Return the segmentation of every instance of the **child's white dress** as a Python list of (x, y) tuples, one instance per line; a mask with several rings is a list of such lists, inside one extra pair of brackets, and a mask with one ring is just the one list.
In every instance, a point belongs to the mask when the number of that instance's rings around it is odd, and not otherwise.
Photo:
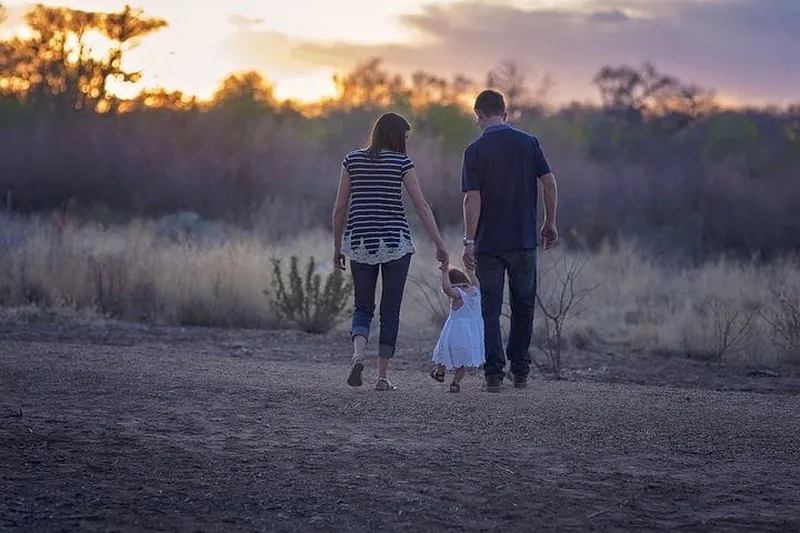
[(454, 369), (462, 367), (474, 368), (479, 366), (485, 362), (484, 343), (484, 325), (481, 312), (481, 301), (480, 292), (477, 288), (473, 288), (474, 293), (470, 294), (458, 287), (453, 287), (461, 294), (462, 306), (455, 310), (451, 307), (449, 314), (433, 352), (433, 363), (442, 364), (448, 369)]

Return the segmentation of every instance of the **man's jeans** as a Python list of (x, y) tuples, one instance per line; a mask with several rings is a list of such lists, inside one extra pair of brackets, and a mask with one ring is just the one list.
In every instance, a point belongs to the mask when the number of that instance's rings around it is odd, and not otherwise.
[(480, 285), (482, 300), (481, 305), (484, 322), (486, 361), (484, 366), (486, 378), (502, 379), (505, 365), (500, 318), (502, 311), (505, 277), (507, 272), (509, 280), (511, 316), (510, 331), (506, 353), (510, 363), (512, 373), (517, 376), (526, 376), (530, 373), (531, 358), (529, 352), (533, 329), (533, 323), (536, 300), (537, 272), (536, 249), (514, 251), (476, 255), (477, 265), (476, 272)]
[(353, 281), (355, 309), (352, 320), (351, 339), (356, 336), (362, 336), (369, 340), (371, 324), (375, 308), (375, 293), (379, 271), (381, 275), (382, 285), (382, 291), (380, 303), (380, 326), (378, 356), (382, 358), (391, 358), (394, 354), (399, 327), (402, 298), (409, 270), (412, 255), (408, 254), (401, 259), (377, 265), (364, 264), (351, 261), (350, 266)]

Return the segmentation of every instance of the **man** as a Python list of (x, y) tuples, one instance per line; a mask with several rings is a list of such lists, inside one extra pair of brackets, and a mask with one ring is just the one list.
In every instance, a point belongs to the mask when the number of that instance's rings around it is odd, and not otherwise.
[[(510, 362), (512, 382), (516, 388), (526, 387), (531, 363), (529, 351), (533, 328), (537, 281), (536, 250), (538, 243), (545, 249), (554, 245), (558, 238), (556, 223), (557, 184), (536, 138), (507, 124), (504, 97), (496, 91), (486, 89), (476, 97), (474, 109), (482, 134), (464, 152), (462, 174), (463, 210), (465, 227), (463, 261), (468, 268), (475, 268), (481, 289), (485, 337), (486, 362), (484, 366), (487, 392), (498, 392), (502, 387), (506, 355)], [(500, 322), (506, 273), (509, 279), (511, 314), (510, 332), (507, 349), (504, 355)], [(538, 188), (537, 179), (542, 183), (545, 209), (544, 224), (538, 232), (536, 211)]]

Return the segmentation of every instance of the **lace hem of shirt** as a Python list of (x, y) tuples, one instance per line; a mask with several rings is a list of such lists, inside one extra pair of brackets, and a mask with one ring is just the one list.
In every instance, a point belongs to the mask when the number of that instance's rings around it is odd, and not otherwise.
[(362, 239), (356, 246), (348, 237), (344, 237), (342, 251), (350, 260), (359, 263), (372, 265), (386, 263), (400, 259), (407, 255), (415, 252), (415, 248), (411, 240), (402, 236), (397, 247), (389, 247), (381, 238), (377, 250), (373, 252), (369, 251), (364, 244)]

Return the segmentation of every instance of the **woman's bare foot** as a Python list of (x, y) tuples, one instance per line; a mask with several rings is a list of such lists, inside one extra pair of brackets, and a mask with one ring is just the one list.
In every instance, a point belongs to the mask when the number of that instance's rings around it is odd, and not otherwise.
[(352, 364), (350, 373), (347, 380), (347, 385), (354, 387), (359, 387), (363, 385), (362, 373), (364, 368), (363, 355), (359, 354), (354, 354), (352, 360)]

